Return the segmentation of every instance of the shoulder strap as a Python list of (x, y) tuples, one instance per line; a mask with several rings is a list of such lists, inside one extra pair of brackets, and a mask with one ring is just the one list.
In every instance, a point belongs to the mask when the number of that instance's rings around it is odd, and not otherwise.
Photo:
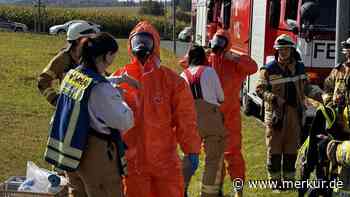
[(190, 84), (193, 83), (193, 76), (189, 70), (189, 68), (188, 68), (184, 70), (185, 75), (187, 79)]
[(189, 68), (184, 70), (185, 75), (189, 82), (191, 84), (199, 80), (206, 67), (204, 66), (198, 66), (198, 69), (195, 74), (192, 74), (189, 69)]
[(205, 66), (199, 66), (198, 70), (197, 71), (194, 76), (195, 79), (199, 79), (203, 72), (204, 72), (205, 68)]

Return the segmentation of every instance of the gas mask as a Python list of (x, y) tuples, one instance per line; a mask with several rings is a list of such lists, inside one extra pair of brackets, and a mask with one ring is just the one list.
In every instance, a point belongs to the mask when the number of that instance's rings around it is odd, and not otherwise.
[(142, 33), (138, 33), (132, 37), (130, 42), (131, 42), (132, 53), (140, 60), (143, 61), (147, 59), (148, 57), (152, 52), (154, 47), (154, 43), (152, 35), (146, 32), (140, 32)]
[(212, 52), (216, 54), (223, 51), (227, 45), (227, 40), (226, 38), (222, 36), (218, 36), (216, 35), (211, 41), (211, 46)]

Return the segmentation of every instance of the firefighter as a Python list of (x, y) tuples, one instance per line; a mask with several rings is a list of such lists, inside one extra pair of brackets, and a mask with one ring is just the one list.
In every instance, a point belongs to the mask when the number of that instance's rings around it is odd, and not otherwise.
[[(38, 88), (40, 92), (52, 106), (56, 107), (57, 100), (59, 95), (54, 86), (54, 81), (57, 80), (62, 81), (66, 73), (71, 69), (75, 68), (79, 65), (79, 61), (81, 54), (82, 43), (87, 37), (91, 36), (96, 33), (93, 27), (87, 23), (75, 23), (70, 26), (67, 32), (67, 46), (58, 53), (49, 63), (42, 71), (38, 78)], [(64, 174), (68, 177), (70, 184), (76, 189), (70, 188), (70, 195), (77, 197), (85, 197), (86, 195), (84, 191), (78, 190), (79, 188), (83, 188), (83, 184), (80, 180), (75, 173), (70, 173), (68, 172)]]
[[(346, 60), (342, 63), (337, 65), (331, 72), (325, 81), (324, 85), (324, 89), (325, 93), (323, 96), (324, 101), (327, 105), (332, 106), (336, 109), (337, 115), (337, 123), (343, 130), (349, 134), (349, 105), (350, 77), (349, 73), (350, 67), (350, 38), (349, 38), (341, 43)], [(338, 176), (339, 180), (343, 181), (344, 187), (341, 189), (334, 191), (333, 196), (350, 196), (350, 181), (349, 176), (350, 172), (349, 165), (350, 141), (340, 141), (332, 140), (327, 147), (327, 155), (331, 162), (335, 165), (339, 166)]]
[(56, 102), (58, 97), (58, 93), (53, 86), (53, 82), (56, 80), (62, 81), (66, 73), (71, 69), (75, 68), (79, 63), (81, 52), (82, 42), (88, 37), (96, 33), (93, 27), (87, 23), (77, 23), (70, 25), (67, 34), (67, 39), (68, 45), (56, 55), (44, 69), (39, 76), (38, 81), (38, 88), (40, 92), (47, 100), (52, 106), (56, 106)]
[[(239, 178), (244, 180), (245, 176), (245, 164), (241, 150), (241, 133), (240, 98), (240, 91), (242, 83), (248, 75), (255, 73), (257, 70), (257, 64), (248, 56), (235, 53), (231, 50), (231, 39), (229, 34), (230, 33), (220, 28), (216, 33), (211, 41), (211, 52), (208, 59), (209, 62), (215, 70), (218, 75), (224, 91), (225, 101), (220, 107), (220, 109), (224, 117), (224, 124), (226, 131), (225, 144), (226, 144), (224, 156), (228, 164), (227, 169), (232, 180)], [(242, 191), (236, 191), (236, 196), (242, 196)]]
[[(337, 139), (342, 139), (342, 133), (337, 129), (336, 124), (336, 114), (334, 109), (328, 106), (320, 105), (317, 109), (311, 125), (309, 129), (308, 135), (302, 146), (298, 149), (298, 165), (300, 165), (300, 175), (301, 181), (305, 181), (311, 178), (312, 173), (318, 181), (322, 181), (329, 184), (332, 179), (333, 175), (332, 171), (329, 168), (329, 161), (326, 154), (326, 148), (330, 138)], [(305, 196), (305, 194), (309, 194), (306, 196), (331, 196), (332, 189), (327, 187), (315, 188), (307, 188), (305, 185), (299, 188), (299, 196)]]
[[(324, 90), (325, 94), (323, 94), (323, 100), (326, 105), (334, 106), (337, 110), (338, 115), (340, 120), (344, 119), (344, 113), (345, 108), (348, 109), (347, 105), (349, 104), (349, 100), (350, 80), (349, 82), (350, 76), (349, 72), (350, 68), (350, 38), (346, 39), (348, 40), (341, 42), (344, 55), (345, 53), (346, 61), (340, 64), (336, 65), (336, 67), (332, 70), (330, 74), (326, 79), (324, 83)], [(348, 122), (343, 122), (339, 124), (341, 124), (345, 127), (349, 128)], [(347, 117), (347, 112), (345, 114)]]
[(127, 197), (138, 197), (141, 195), (145, 197), (158, 196), (181, 197), (184, 195), (184, 182), (182, 174), (182, 167), (177, 152), (177, 144), (180, 144), (182, 151), (189, 157), (192, 173), (197, 169), (199, 160), (198, 156), (201, 144), (201, 140), (196, 127), (196, 115), (193, 98), (185, 80), (167, 67), (160, 65), (160, 39), (159, 34), (155, 28), (147, 21), (141, 21), (134, 28), (130, 34), (128, 44), (128, 49), (131, 59), (131, 63), (116, 71), (113, 75), (118, 76), (126, 73), (135, 79), (140, 83), (140, 88), (137, 89), (127, 84), (123, 83), (119, 86), (125, 91), (124, 95), (127, 102), (131, 107), (135, 114), (135, 126), (127, 132), (123, 137), (128, 147), (127, 153), (128, 169), (128, 175), (126, 179)]
[(50, 124), (49, 135), (47, 146), (45, 153), (45, 160), (59, 169), (64, 170), (76, 175), (84, 185), (75, 186), (78, 191), (82, 191), (89, 197), (122, 197), (121, 182), (121, 177), (125, 172), (124, 146), (120, 133), (134, 126), (133, 113), (127, 104), (122, 100), (121, 93), (111, 85), (109, 81), (103, 76), (106, 69), (110, 66), (114, 59), (118, 50), (118, 45), (115, 39), (109, 33), (99, 33), (94, 36), (85, 40), (82, 46), (82, 64), (76, 68), (69, 70), (62, 82), (57, 103), (56, 111)]
[(297, 156), (297, 149), (302, 127), (302, 119), (305, 94), (305, 87), (307, 76), (306, 76), (303, 63), (299, 61), (300, 59), (299, 53), (295, 50), (295, 45), (291, 38), (286, 34), (282, 34), (274, 41), (274, 48), (276, 51), (274, 60), (263, 66), (260, 70), (260, 78), (256, 90), (257, 94), (264, 100), (265, 114), (266, 135), (267, 155), (267, 170), (269, 179), (277, 181), (286, 180), (294, 180), (295, 176), (295, 164)]
[[(219, 109), (220, 104), (224, 102), (224, 94), (218, 77), (214, 69), (205, 65), (206, 59), (206, 55), (202, 46), (192, 46), (188, 54), (188, 61), (190, 66), (186, 69), (184, 71), (181, 75), (187, 82), (190, 86), (195, 103), (197, 113), (199, 133), (204, 143), (205, 151), (206, 155), (205, 160), (205, 165), (203, 175), (201, 197), (218, 197), (221, 184), (224, 155), (224, 132), (225, 132), (222, 115)], [(190, 172), (184, 172), (185, 178), (185, 191), (186, 191), (192, 175)], [(188, 163), (189, 159), (186, 155), (184, 159), (184, 164)]]

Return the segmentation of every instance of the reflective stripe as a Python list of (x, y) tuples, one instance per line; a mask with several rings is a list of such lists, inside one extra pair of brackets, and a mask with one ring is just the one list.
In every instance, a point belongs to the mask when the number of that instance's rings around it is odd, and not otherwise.
[(303, 75), (299, 75), (294, 77), (289, 77), (278, 79), (270, 80), (270, 84), (273, 85), (285, 83), (299, 81), (297, 80), (302, 80), (307, 79), (307, 77), (304, 73)]
[[(332, 108), (323, 106), (321, 106), (317, 109), (320, 110), (321, 110), (323, 115), (325, 118), (327, 123), (326, 126), (327, 129), (330, 129), (333, 125), (335, 121), (336, 114), (334, 110)], [(330, 109), (332, 113), (332, 117), (333, 117), (332, 119), (330, 118), (326, 111), (326, 108)]]
[(336, 158), (337, 162), (342, 163), (342, 146), (340, 145), (338, 145), (336, 149)]
[(337, 148), (336, 154), (337, 160), (338, 162), (343, 164), (344, 165), (349, 166), (350, 162), (350, 141), (345, 141), (340, 145), (341, 146)]
[(51, 88), (46, 88), (48, 89), (44, 90), (42, 94), (45, 96), (43, 97), (48, 97), (52, 94), (54, 93), (55, 95), (56, 93), (55, 89)]
[(57, 162), (62, 165), (66, 166), (70, 168), (75, 169), (79, 166), (80, 161), (72, 159), (69, 158), (49, 148), (47, 148), (45, 154), (45, 156)]
[(220, 189), (220, 185), (202, 185), (202, 193), (213, 194), (218, 194)]
[(346, 159), (346, 145), (345, 147), (342, 143), (341, 148), (341, 156), (342, 160), (341, 163), (345, 163)]
[(64, 144), (68, 145), (70, 146), (72, 139), (76, 129), (79, 116), (80, 112), (80, 103), (78, 102), (75, 103), (69, 122), (69, 123), (65, 136), (64, 140)]
[(124, 176), (127, 176), (128, 174), (128, 172), (127, 167), (125, 167), (123, 168)]
[(125, 157), (122, 157), (121, 159), (121, 163), (124, 167), (125, 166), (127, 165), (127, 161)]
[(272, 112), (270, 111), (266, 111), (265, 114), (267, 116), (271, 116), (272, 114)]
[(72, 148), (69, 144), (65, 144), (59, 141), (54, 139), (55, 138), (49, 138), (48, 143), (48, 145), (60, 151), (61, 151), (66, 154), (76, 158), (81, 158), (82, 154), (82, 151), (78, 149)]
[(267, 102), (272, 102), (272, 101), (274, 97), (274, 95), (273, 94), (269, 92), (265, 92), (264, 95), (264, 100)]
[(222, 180), (223, 167), (224, 163), (224, 154), (222, 154), (219, 161), (219, 165), (216, 173), (216, 176), (214, 184), (217, 185), (221, 184)]
[(50, 70), (47, 70), (43, 73), (49, 76), (53, 79), (56, 79), (57, 75), (54, 71)]

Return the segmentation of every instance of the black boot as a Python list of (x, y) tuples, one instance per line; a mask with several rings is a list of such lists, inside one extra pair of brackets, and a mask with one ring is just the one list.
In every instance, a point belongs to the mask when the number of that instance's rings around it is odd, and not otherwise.
[(220, 189), (218, 195), (220, 197), (224, 197), (224, 195), (222, 189)]

